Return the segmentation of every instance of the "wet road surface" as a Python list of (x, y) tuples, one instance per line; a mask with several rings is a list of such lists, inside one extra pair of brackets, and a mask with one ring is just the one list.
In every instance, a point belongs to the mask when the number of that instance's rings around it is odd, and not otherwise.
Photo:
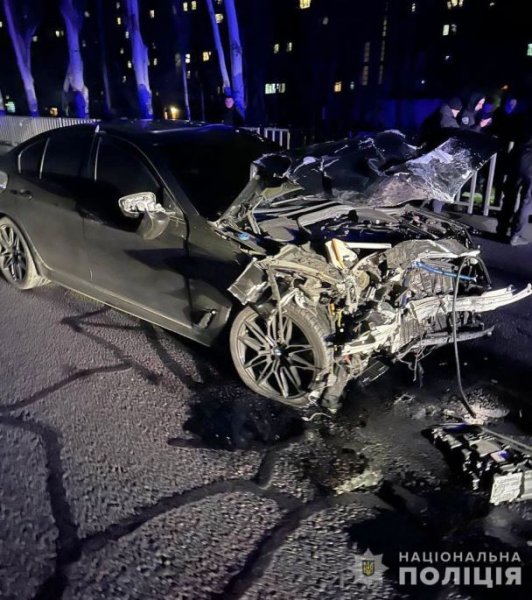
[[(254, 396), (240, 385), (224, 352), (208, 350), (53, 285), (21, 294), (0, 281), (0, 599), (219, 598), (472, 598), (531, 597), (532, 509), (530, 501), (492, 507), (484, 493), (470, 491), (422, 434), (431, 425), (466, 413), (456, 398), (454, 359), (448, 348), (435, 353), (425, 363), (422, 388), (405, 366), (394, 368), (368, 389), (352, 388), (342, 410), (334, 420), (319, 415), (306, 422), (297, 413)], [(495, 336), (461, 346), (464, 384), (475, 408), (493, 428), (529, 443), (532, 438), (532, 300), (528, 300), (489, 317), (498, 327)], [(400, 586), (398, 580), (399, 552), (488, 551), (518, 552), (524, 564), (522, 587), (505, 590), (466, 586)], [(496, 284), (532, 282), (532, 250), (485, 242), (486, 255)], [(355, 557), (369, 548), (388, 567), (382, 583), (363, 584), (354, 572)]]

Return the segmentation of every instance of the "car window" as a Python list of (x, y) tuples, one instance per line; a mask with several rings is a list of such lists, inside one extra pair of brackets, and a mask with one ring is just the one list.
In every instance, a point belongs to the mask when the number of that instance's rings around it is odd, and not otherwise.
[(51, 134), (45, 151), (42, 172), (42, 179), (61, 182), (67, 182), (75, 179), (79, 177), (83, 174), (83, 167), (87, 164), (93, 138), (93, 129), (88, 127), (84, 128), (68, 128), (57, 130)]
[(26, 177), (35, 178), (39, 177), (40, 170), (43, 153), (48, 138), (44, 138), (27, 146), (19, 153), (18, 160), (18, 168), (20, 174)]
[(117, 201), (120, 197), (141, 192), (152, 192), (159, 197), (162, 187), (150, 170), (144, 159), (131, 147), (118, 141), (104, 137), (101, 141), (98, 151), (95, 178), (105, 189), (107, 198)]
[(210, 220), (215, 220), (230, 206), (249, 181), (251, 164), (259, 157), (272, 151), (273, 145), (254, 136), (223, 131), (217, 132), (199, 133), (162, 145), (170, 169), (196, 209), (202, 216)]
[(118, 201), (121, 197), (140, 192), (153, 192), (156, 196), (158, 201), (162, 201), (162, 186), (152, 172), (142, 156), (135, 148), (124, 142), (106, 136), (100, 138), (96, 154), (96, 159), (93, 182), (88, 186), (89, 192), (78, 202), (85, 218), (104, 223), (108, 226), (127, 231), (137, 231), (143, 216), (129, 217), (122, 214)]

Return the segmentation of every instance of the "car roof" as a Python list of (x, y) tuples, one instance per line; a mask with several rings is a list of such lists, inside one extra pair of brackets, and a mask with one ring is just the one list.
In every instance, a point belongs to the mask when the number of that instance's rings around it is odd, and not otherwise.
[[(55, 128), (42, 133), (25, 141), (21, 146), (25, 146), (42, 138), (46, 138), (51, 134), (60, 132), (89, 130), (95, 132), (105, 132), (131, 142), (146, 151), (160, 145), (177, 143), (181, 144), (196, 142), (209, 145), (210, 141), (215, 144), (234, 142), (236, 139), (247, 138), (262, 139), (255, 132), (220, 124), (212, 124), (201, 122), (158, 120), (123, 120), (91, 122)], [(265, 139), (263, 143), (269, 143)], [(270, 151), (274, 151), (273, 146)]]
[(230, 139), (237, 135), (250, 135), (248, 131), (221, 124), (211, 124), (199, 122), (160, 120), (125, 120), (107, 121), (96, 123), (91, 123), (69, 126), (68, 129), (80, 129), (90, 127), (97, 131), (110, 133), (142, 144), (154, 144), (210, 137), (218, 139), (226, 137)]

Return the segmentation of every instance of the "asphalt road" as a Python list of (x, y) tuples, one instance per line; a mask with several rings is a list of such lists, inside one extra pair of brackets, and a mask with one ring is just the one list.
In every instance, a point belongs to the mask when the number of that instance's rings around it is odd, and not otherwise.
[[(510, 590), (513, 597), (530, 597), (529, 579), (532, 560), (532, 506), (527, 502), (492, 507), (482, 493), (469, 491), (421, 432), (444, 418), (444, 408), (462, 416), (463, 409), (453, 396), (455, 385), (452, 354), (444, 349), (426, 361), (423, 388), (404, 367), (397, 367), (366, 391), (353, 388), (335, 421), (319, 416), (309, 423), (302, 420), (298, 414), (255, 397), (237, 382), (226, 351), (210, 351), (53, 285), (23, 294), (0, 282), (0, 599), (212, 599), (500, 598), (502, 591), (476, 587), (400, 587), (397, 577), (398, 553), (423, 549), (519, 551), (524, 567), (524, 585)], [(530, 442), (532, 430), (532, 299), (489, 317), (498, 327), (495, 336), (462, 347), (465, 386), (477, 410), (503, 431)], [(484, 246), (496, 280), (519, 284), (532, 279), (532, 247), (515, 248), (487, 241)], [(363, 584), (354, 572), (355, 556), (369, 549), (389, 567), (382, 583)]]

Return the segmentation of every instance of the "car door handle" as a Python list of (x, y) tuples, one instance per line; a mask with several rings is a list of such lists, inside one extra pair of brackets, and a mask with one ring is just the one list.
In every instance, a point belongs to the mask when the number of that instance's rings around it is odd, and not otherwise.
[(16, 190), (17, 189), (12, 189), (11, 192), (15, 195), (21, 196), (25, 198), (30, 199), (33, 197), (32, 193), (28, 190), (24, 189), (20, 189)]

